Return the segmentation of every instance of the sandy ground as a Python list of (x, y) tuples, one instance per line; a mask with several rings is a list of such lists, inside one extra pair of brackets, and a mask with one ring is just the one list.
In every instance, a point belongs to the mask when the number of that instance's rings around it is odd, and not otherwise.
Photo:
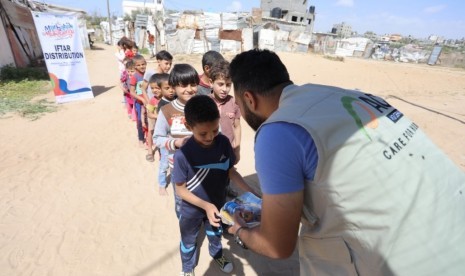
[[(156, 187), (157, 162), (149, 164), (145, 159), (145, 151), (138, 147), (135, 126), (126, 116), (122, 102), (122, 94), (117, 85), (117, 67), (111, 46), (97, 45), (101, 49), (86, 52), (90, 76), (96, 98), (89, 100), (61, 105), (58, 112), (49, 114), (34, 122), (14, 116), (0, 121), (0, 275), (179, 275), (181, 264), (178, 251), (179, 233), (175, 215), (172, 193), (167, 197), (159, 196)], [(319, 56), (287, 53), (280, 55), (289, 69), (292, 79), (299, 84), (310, 82), (358, 89), (382, 96), (416, 122), (461, 168), (465, 171), (465, 71), (428, 66), (354, 59), (347, 59), (343, 62), (329, 60)], [(226, 238), (224, 242), (225, 254), (235, 261), (235, 275), (298, 275), (298, 263), (296, 254), (288, 260), (274, 261), (242, 249)], [(254, 184), (253, 131), (243, 122), (242, 158), (238, 168), (240, 173)], [(199, 264), (196, 270), (196, 275), (221, 275), (220, 271), (208, 256), (207, 244), (204, 238)], [(189, 62), (200, 70), (200, 56), (175, 56), (175, 62)], [(51, 92), (47, 98), (54, 100)]]

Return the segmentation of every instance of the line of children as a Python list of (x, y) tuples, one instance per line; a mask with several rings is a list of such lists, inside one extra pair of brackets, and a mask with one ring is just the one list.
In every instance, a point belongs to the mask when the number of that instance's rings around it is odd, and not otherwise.
[[(149, 84), (151, 78), (156, 74), (164, 74), (168, 73), (171, 67), (173, 58), (169, 52), (163, 50), (156, 54), (157, 61), (157, 65), (155, 70), (146, 70), (143, 81), (141, 85), (141, 88), (143, 96), (146, 100), (147, 103), (155, 96)], [(146, 137), (147, 148), (148, 152), (146, 156), (146, 160), (150, 162), (154, 162), (153, 138), (152, 140), (153, 130), (151, 133), (149, 128)], [(156, 96), (156, 98), (161, 98), (161, 92), (161, 88), (158, 87), (158, 91), (160, 95)], [(158, 113), (158, 108), (152, 111), (155, 111)], [(146, 119), (144, 118), (141, 120), (143, 121)], [(156, 83), (157, 81), (153, 82)]]
[[(182, 271), (183, 275), (193, 275), (198, 252), (196, 242), (201, 225), (204, 224), (210, 244), (210, 254), (223, 272), (230, 273), (233, 269), (233, 264), (225, 258), (222, 252), (221, 241), (222, 228), (218, 218), (219, 210), (226, 200), (227, 188), (230, 178), (244, 191), (253, 191), (243, 180), (233, 167), (240, 158), (240, 111), (233, 98), (229, 94), (231, 87), (229, 72), (229, 64), (218, 52), (212, 51), (207, 52), (202, 59), (203, 74), (199, 76), (196, 70), (189, 64), (176, 64), (168, 75), (173, 58), (168, 52), (162, 51), (156, 54), (158, 62), (154, 72), (146, 69), (148, 65), (142, 56), (136, 55), (126, 63), (128, 88), (126, 96), (134, 101), (134, 110), (136, 110), (138, 139), (142, 148), (147, 141), (147, 160), (153, 163), (155, 151), (159, 148), (160, 156), (158, 177), (159, 195), (167, 195), (168, 169), (172, 172), (171, 182), (175, 198), (175, 210), (178, 217), (181, 234), (181, 257), (183, 265)], [(188, 113), (184, 114), (185, 106), (193, 105)], [(196, 96), (200, 89), (206, 96)]]
[(241, 176), (234, 168), (235, 160), (235, 155), (228, 138), (219, 132), (220, 114), (216, 104), (210, 96), (200, 95), (191, 98), (185, 105), (185, 123), (187, 130), (192, 131), (192, 136), (174, 153), (174, 168), (172, 177), (176, 187), (176, 193), (182, 200), (179, 210), (179, 224), (181, 235), (180, 252), (182, 263), (182, 275), (194, 275), (194, 269), (196, 265), (199, 250), (197, 246), (197, 239), (203, 223), (209, 242), (209, 253), (224, 273), (231, 273), (234, 265), (223, 254), (221, 240), (223, 230), (220, 222), (219, 211), (226, 201), (226, 188), (230, 178), (243, 190), (254, 193)]

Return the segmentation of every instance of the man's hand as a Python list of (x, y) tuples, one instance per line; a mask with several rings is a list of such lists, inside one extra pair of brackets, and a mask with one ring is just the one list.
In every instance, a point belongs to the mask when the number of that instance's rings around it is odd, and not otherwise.
[(240, 227), (247, 227), (247, 225), (246, 223), (240, 215), (240, 211), (236, 211), (233, 216), (234, 224), (230, 227), (228, 229), (228, 233), (234, 235)]

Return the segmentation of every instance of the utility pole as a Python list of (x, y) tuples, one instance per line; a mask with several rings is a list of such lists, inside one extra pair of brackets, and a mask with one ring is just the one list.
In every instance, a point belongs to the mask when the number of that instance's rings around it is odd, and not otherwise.
[(109, 25), (110, 40), (108, 41), (110, 41), (110, 45), (113, 45), (112, 36), (112, 24), (110, 10), (109, 0), (107, 0), (107, 13)]

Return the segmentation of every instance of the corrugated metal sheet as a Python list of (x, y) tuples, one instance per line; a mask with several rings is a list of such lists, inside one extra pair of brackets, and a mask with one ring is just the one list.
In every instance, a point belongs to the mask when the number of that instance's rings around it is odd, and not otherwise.
[(9, 1), (5, 0), (0, 0), (0, 2), (5, 10), (12, 24), (18, 27), (22, 27), (28, 29), (35, 29), (35, 27), (34, 23), (32, 19), (31, 13), (28, 8), (21, 6)]
[(222, 24), (221, 28), (224, 30), (237, 30), (238, 28), (238, 15), (233, 13), (221, 13), (221, 20)]
[(222, 39), (229, 40), (242, 41), (242, 30), (220, 30), (219, 34), (219, 38)]
[(1, 23), (4, 27), (9, 45), (14, 58), (15, 67), (25, 67), (42, 56), (42, 51), (31, 13), (28, 8), (22, 6), (6, 0), (0, 0), (0, 11)]
[(177, 22), (177, 28), (180, 29), (204, 29), (205, 27), (205, 15), (203, 14), (189, 14), (183, 13), (179, 18)]
[(194, 42), (195, 30), (189, 29), (181, 29), (176, 32), (171, 34), (167, 34), (166, 38), (167, 50), (172, 54), (188, 54), (192, 53), (193, 45), (194, 47)]

